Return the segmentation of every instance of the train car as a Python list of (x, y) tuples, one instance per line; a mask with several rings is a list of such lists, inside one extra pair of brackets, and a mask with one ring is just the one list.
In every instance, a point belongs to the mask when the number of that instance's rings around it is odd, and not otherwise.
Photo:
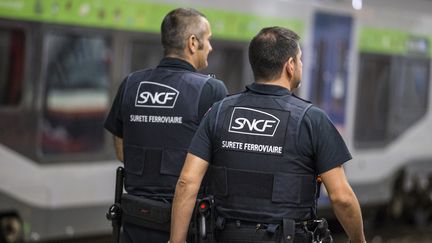
[[(432, 186), (432, 152), (429, 138), (432, 134), (431, 98), (430, 94), (432, 43), (432, 2), (419, 0), (408, 2), (382, 0), (364, 3), (360, 0), (347, 1), (241, 0), (200, 1), (196, 0), (175, 1), (129, 0), (104, 1), (100, 0), (0, 0), (0, 236), (7, 242), (15, 242), (21, 238), (28, 242), (57, 240), (110, 233), (110, 223), (104, 218), (108, 207), (113, 201), (115, 169), (122, 164), (115, 159), (111, 136), (103, 128), (103, 122), (120, 82), (131, 71), (156, 65), (162, 56), (159, 32), (161, 20), (165, 14), (175, 7), (194, 7), (206, 14), (213, 28), (213, 51), (209, 57), (209, 66), (203, 73), (213, 73), (225, 82), (231, 94), (237, 92), (253, 80), (247, 57), (248, 42), (262, 27), (277, 25), (291, 28), (302, 36), (303, 62), (303, 83), (297, 94), (327, 111), (346, 141), (354, 158), (345, 167), (347, 175), (365, 212), (384, 207), (394, 217), (409, 217), (424, 223), (430, 213), (430, 200), (427, 196)], [(323, 191), (320, 201), (321, 208), (326, 208), (329, 204)]]

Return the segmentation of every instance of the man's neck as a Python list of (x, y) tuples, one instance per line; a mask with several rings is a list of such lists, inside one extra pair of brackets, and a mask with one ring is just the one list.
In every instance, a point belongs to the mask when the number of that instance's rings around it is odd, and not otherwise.
[(290, 91), (292, 91), (289, 84), (290, 84), (287, 80), (281, 79), (278, 79), (274, 80), (257, 80), (256, 83), (264, 84), (269, 85), (274, 85), (283, 87), (289, 90)]
[(187, 62), (192, 65), (195, 69), (197, 69), (196, 64), (195, 66), (191, 58), (186, 56), (186, 57), (175, 54), (168, 54), (164, 56), (167, 58), (174, 58), (183, 60)]

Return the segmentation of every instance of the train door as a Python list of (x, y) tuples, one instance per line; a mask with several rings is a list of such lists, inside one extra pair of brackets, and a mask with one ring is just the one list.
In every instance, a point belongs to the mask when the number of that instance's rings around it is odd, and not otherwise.
[[(26, 24), (0, 20), (0, 155), (0, 163), (3, 167), (0, 170), (0, 200), (0, 242), (22, 242), (24, 236), (24, 232), (20, 212), (9, 203), (8, 189), (14, 188), (8, 179), (8, 170), (14, 165), (12, 161), (6, 160), (3, 155), (3, 151), (8, 151), (7, 146), (12, 150), (26, 151), (31, 144), (31, 127), (28, 127), (30, 114), (24, 97), (31, 92), (26, 92), (26, 87), (28, 90), (28, 83), (25, 82), (28, 72), (27, 60), (30, 56), (29, 45), (30, 27)], [(12, 175), (18, 177), (19, 175)]]
[(352, 17), (348, 16), (317, 12), (314, 17), (313, 27), (312, 54), (310, 82), (309, 89), (309, 99), (316, 105), (326, 111), (340, 132), (344, 133), (346, 117), (346, 106), (349, 72), (349, 56), (351, 49)]
[(31, 78), (38, 64), (30, 65), (29, 61), (32, 57), (33, 45), (36, 46), (38, 42), (33, 38), (34, 34), (31, 23), (17, 22), (2, 20), (0, 22), (0, 121), (0, 143), (16, 151), (29, 155), (34, 149), (32, 141), (34, 141), (34, 125), (29, 118), (33, 118), (32, 109), (31, 105), (33, 97)]
[[(346, 111), (345, 112), (347, 97), (349, 70), (349, 56), (351, 49), (352, 17), (348, 16), (317, 12), (314, 17), (313, 26), (313, 31), (310, 80), (309, 85), (309, 99), (317, 106), (326, 111), (338, 130), (343, 136), (345, 131)], [(320, 208), (327, 208), (330, 202), (325, 191), (321, 193), (318, 204)], [(324, 191), (324, 186), (320, 188)]]

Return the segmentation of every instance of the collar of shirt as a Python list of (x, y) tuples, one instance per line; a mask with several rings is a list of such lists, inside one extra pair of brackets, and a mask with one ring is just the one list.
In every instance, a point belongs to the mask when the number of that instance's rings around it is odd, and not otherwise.
[(173, 69), (181, 70), (185, 70), (193, 72), (195, 72), (197, 71), (191, 64), (184, 60), (176, 58), (168, 57), (164, 57), (160, 62), (158, 66), (159, 67)]
[(245, 87), (249, 91), (250, 91), (261, 94), (271, 95), (282, 96), (286, 95), (290, 95), (293, 93), (287, 89), (281, 86), (275, 85), (266, 84), (258, 83), (253, 83)]

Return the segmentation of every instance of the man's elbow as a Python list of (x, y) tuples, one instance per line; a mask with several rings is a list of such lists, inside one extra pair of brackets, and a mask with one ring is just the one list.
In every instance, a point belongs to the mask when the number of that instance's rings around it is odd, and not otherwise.
[(352, 206), (356, 201), (356, 198), (353, 192), (350, 192), (346, 193), (342, 193), (335, 195), (330, 195), (330, 200), (333, 206), (339, 208), (348, 208)]
[(181, 194), (193, 197), (199, 191), (200, 183), (197, 182), (186, 177), (180, 176), (177, 182), (176, 187), (176, 194), (180, 193)]
[(176, 190), (183, 190), (187, 187), (188, 183), (187, 182), (184, 178), (180, 177), (179, 178), (176, 185)]
[(194, 182), (185, 177), (180, 176), (178, 179), (176, 186), (176, 190), (186, 191), (187, 190), (193, 190), (194, 186)]

